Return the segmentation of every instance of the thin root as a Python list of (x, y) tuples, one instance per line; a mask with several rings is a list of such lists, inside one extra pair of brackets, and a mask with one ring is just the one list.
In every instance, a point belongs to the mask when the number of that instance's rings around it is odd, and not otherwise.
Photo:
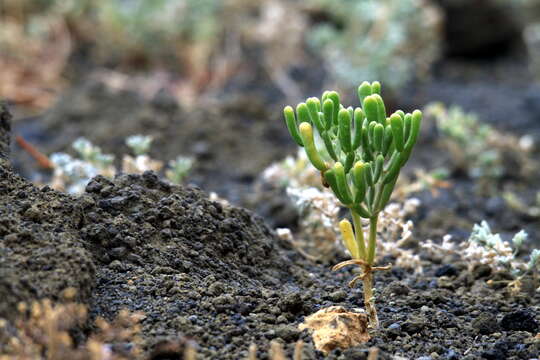
[(348, 284), (349, 287), (353, 288), (356, 282), (365, 278), (366, 274), (364, 273), (362, 274), (357, 276), (352, 279)]
[(390, 264), (386, 266), (373, 267), (367, 264), (364, 260), (358, 259), (347, 260), (336, 265), (332, 269), (332, 271), (336, 271), (346, 266), (351, 265), (359, 265), (362, 269), (362, 273), (354, 277), (348, 284), (349, 287), (353, 288), (357, 281), (362, 280), (369, 274), (375, 271), (384, 271), (392, 269), (392, 265)]
[(386, 265), (388, 266), (372, 267), (371, 270), (374, 271), (384, 271), (389, 270), (393, 267), (392, 266), (391, 264)]
[(352, 259), (347, 261), (346, 261), (336, 264), (332, 269), (332, 271), (336, 271), (341, 269), (346, 266), (351, 265), (358, 265), (364, 267), (365, 267), (369, 266), (366, 261), (359, 259)]

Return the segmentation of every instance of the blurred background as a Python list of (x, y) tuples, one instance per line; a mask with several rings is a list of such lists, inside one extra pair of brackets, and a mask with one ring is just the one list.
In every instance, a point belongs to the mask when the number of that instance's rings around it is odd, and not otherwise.
[[(13, 163), (18, 172), (32, 181), (76, 193), (82, 191), (89, 176), (125, 171), (158, 170), (177, 182), (190, 182), (244, 206), (256, 208), (276, 225), (287, 225), (289, 213), (283, 204), (251, 197), (261, 185), (259, 179), (264, 169), (296, 151), (282, 121), (282, 108), (332, 88), (342, 93), (346, 103), (357, 105), (356, 88), (362, 81), (380, 80), (389, 110), (427, 108), (430, 119), (423, 125), (425, 134), (411, 166), (424, 169), (433, 185), (436, 175), (476, 185), (476, 192), (490, 200), (496, 214), (499, 205), (512, 203), (523, 212), (540, 204), (540, 196), (527, 180), (523, 156), (536, 157), (536, 144), (540, 134), (540, 0), (122, 0), (0, 0), (0, 97), (6, 101), (14, 115)], [(450, 144), (441, 144), (441, 133), (445, 135)], [(471, 220), (488, 216), (482, 213)]]

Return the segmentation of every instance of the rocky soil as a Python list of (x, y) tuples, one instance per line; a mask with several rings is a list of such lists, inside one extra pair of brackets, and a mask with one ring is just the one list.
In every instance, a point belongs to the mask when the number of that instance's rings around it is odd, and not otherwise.
[[(265, 359), (270, 340), (282, 341), (290, 355), (297, 339), (305, 340), (304, 359), (323, 359), (323, 354), (314, 350), (309, 334), (296, 329), (304, 317), (324, 307), (338, 305), (350, 308), (361, 307), (361, 288), (349, 289), (345, 285), (353, 275), (353, 270), (329, 271), (328, 266), (307, 261), (286, 243), (278, 239), (261, 218), (247, 210), (210, 201), (205, 193), (195, 187), (170, 185), (149, 172), (142, 175), (122, 175), (110, 180), (100, 177), (93, 179), (82, 196), (72, 197), (49, 189), (36, 187), (13, 172), (8, 158), (10, 117), (4, 108), (0, 117), (0, 273), (0, 316), (11, 318), (17, 302), (46, 297), (56, 299), (63, 288), (77, 288), (79, 301), (88, 305), (93, 316), (100, 315), (110, 319), (122, 308), (144, 311), (142, 332), (146, 350), (151, 351), (156, 344), (186, 336), (196, 340), (202, 359), (239, 359), (245, 357), (250, 343), (259, 344), (261, 359)], [(396, 267), (376, 276), (377, 304), (382, 326), (365, 345), (343, 351), (335, 350), (328, 355), (329, 359), (366, 359), (369, 346), (381, 348), (380, 359), (390, 359), (395, 354), (410, 359), (532, 359), (540, 353), (540, 343), (532, 338), (539, 332), (539, 295), (523, 293), (513, 297), (504, 289), (488, 286), (486, 280), (503, 278), (507, 275), (480, 268), (471, 271), (457, 258), (436, 258), (421, 254), (426, 263), (423, 274), (415, 274)]]

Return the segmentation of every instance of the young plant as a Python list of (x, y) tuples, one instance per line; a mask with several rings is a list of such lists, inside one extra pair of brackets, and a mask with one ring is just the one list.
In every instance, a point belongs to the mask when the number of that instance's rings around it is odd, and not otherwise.
[(166, 178), (170, 181), (175, 184), (181, 184), (186, 176), (187, 176), (192, 168), (194, 161), (192, 157), (179, 156), (174, 160), (169, 161), (169, 169), (165, 173)]
[[(335, 265), (333, 271), (348, 265), (357, 265), (361, 267), (362, 274), (353, 278), (349, 285), (353, 287), (356, 281), (363, 280), (364, 302), (371, 328), (378, 328), (378, 319), (373, 296), (373, 272), (377, 270), (387, 270), (391, 266), (375, 267), (376, 236), (379, 214), (385, 207), (395, 186), (400, 170), (408, 160), (418, 137), (422, 116), (419, 110), (406, 114), (400, 110), (387, 117), (385, 105), (380, 93), (382, 88), (379, 82), (364, 82), (357, 88), (361, 106), (354, 109), (350, 107), (346, 108), (341, 104), (339, 94), (333, 90), (324, 92), (321, 99), (313, 97), (297, 105), (296, 112), (288, 105), (284, 110), (285, 121), (291, 135), (298, 145), (304, 148), (309, 160), (320, 172), (323, 185), (330, 188), (341, 203), (350, 210), (354, 226), (346, 219), (339, 222), (344, 243), (351, 255), (352, 259)], [(368, 219), (369, 227), (366, 242), (361, 218)]]

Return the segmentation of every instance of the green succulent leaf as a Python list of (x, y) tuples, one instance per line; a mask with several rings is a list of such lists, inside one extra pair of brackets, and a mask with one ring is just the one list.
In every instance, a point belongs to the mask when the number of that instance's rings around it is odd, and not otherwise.
[(296, 108), (296, 112), (297, 118), (299, 123), (307, 122), (307, 123), (311, 124), (311, 119), (309, 113), (308, 106), (304, 103), (299, 103)]
[(347, 154), (345, 162), (345, 172), (348, 173), (351, 169), (353, 165), (356, 158), (356, 154), (353, 152), (349, 152), (351, 153)]
[(338, 115), (340, 108), (340, 99), (339, 95), (336, 91), (332, 91), (328, 93), (328, 99), (330, 99), (333, 103), (333, 113), (332, 117), (333, 123), (334, 125), (338, 125)]
[(337, 178), (334, 169), (329, 169), (323, 173), (323, 175), (326, 181), (332, 190), (333, 192), (341, 203), (346, 204), (346, 200), (342, 197), (337, 184)]
[(298, 129), (294, 113), (294, 111), (291, 106), (288, 106), (284, 108), (284, 114), (286, 125), (289, 131), (289, 132), (297, 144), (302, 147), (304, 146), (302, 140), (298, 131)]
[(327, 98), (323, 103), (322, 109), (323, 109), (324, 118), (324, 122), (326, 126), (326, 130), (327, 130), (331, 129), (334, 124), (333, 123), (334, 103), (332, 100)]
[(348, 107), (347, 108), (348, 113), (349, 111), (349, 115), (351, 119), (354, 119), (354, 110), (352, 106), (350, 106)]
[(381, 124), (376, 124), (373, 129), (373, 150), (376, 152), (382, 152), (383, 139), (384, 135), (384, 126)]
[(403, 160), (406, 156), (405, 152), (401, 152), (401, 153), (396, 151), (392, 156), (389, 163), (388, 169), (383, 178), (383, 183), (386, 184), (392, 181), (396, 178), (399, 173), (400, 170), (403, 163)]
[(379, 81), (375, 81), (371, 83), (372, 93), (374, 94), (381, 94), (381, 85)]
[(412, 122), (412, 115), (410, 114), (406, 114), (404, 118), (404, 142), (406, 142), (410, 134)]
[(358, 97), (363, 108), (364, 106), (364, 99), (372, 94), (372, 88), (370, 84), (366, 81), (364, 81), (358, 88)]
[(361, 108), (357, 107), (354, 111), (354, 133), (352, 146), (353, 150), (357, 150), (360, 145), (362, 140), (362, 125), (365, 118), (364, 112)]
[(374, 122), (377, 123), (378, 121), (378, 108), (377, 99), (374, 97), (377, 95), (370, 95), (364, 99), (363, 109), (366, 117), (370, 123)]
[(383, 99), (382, 98), (379, 94), (376, 94), (372, 95), (376, 101), (377, 105), (377, 120), (380, 124), (385, 125), (386, 125), (386, 110)]
[(339, 192), (341, 196), (344, 200), (344, 204), (348, 205), (353, 203), (353, 199), (347, 180), (344, 167), (340, 162), (336, 162), (333, 169), (336, 177), (337, 185)]
[(331, 138), (332, 135), (331, 135), (329, 131), (324, 131), (321, 135), (322, 138), (329, 156), (335, 161), (338, 161), (338, 158), (336, 152), (334, 148), (334, 144)]
[(392, 147), (393, 143), (393, 135), (392, 130), (390, 125), (386, 125), (384, 133), (383, 145), (383, 149), (382, 151), (384, 156), (388, 156), (387, 155)]
[(417, 140), (420, 129), (422, 117), (422, 115), (421, 111), (417, 110), (415, 110), (412, 115), (411, 118), (411, 129), (406, 141), (405, 148), (410, 151), (415, 144)]
[(356, 203), (360, 203), (364, 200), (366, 192), (367, 186), (366, 176), (363, 174), (366, 170), (365, 164), (361, 162), (356, 162), (352, 170), (352, 175), (353, 183), (355, 187), (356, 191), (354, 201)]
[(374, 183), (377, 183), (378, 182), (383, 170), (384, 162), (384, 156), (381, 154), (379, 154), (376, 159), (375, 162), (375, 166), (373, 172), (373, 179)]
[(384, 184), (382, 191), (381, 200), (379, 205), (377, 211), (382, 211), (386, 206), (389, 201), (394, 188), (397, 181), (397, 175), (392, 181), (386, 184)]
[(324, 161), (317, 150), (314, 142), (313, 129), (311, 125), (307, 122), (302, 122), (299, 127), (300, 136), (304, 145), (307, 156), (311, 163), (320, 171), (326, 171), (327, 167)]
[(370, 218), (373, 216), (364, 206), (360, 205), (354, 205), (352, 208), (352, 210), (356, 212), (357, 214), (363, 218), (369, 219)]
[(346, 153), (352, 152), (351, 133), (351, 119), (349, 111), (345, 109), (341, 109), (338, 114), (339, 120), (339, 138), (342, 150)]
[(374, 185), (373, 176), (373, 172), (371, 164), (371, 162), (369, 162), (364, 164), (365, 169), (364, 174), (366, 182), (370, 187)]
[(390, 118), (390, 123), (395, 146), (398, 151), (403, 151), (404, 145), (404, 134), (403, 121), (402, 117), (398, 114), (393, 114)]
[(321, 133), (325, 130), (324, 118), (319, 116), (319, 114), (321, 106), (320, 102), (317, 98), (313, 97), (307, 100), (306, 103), (308, 110), (311, 123), (315, 124), (316, 127), (320, 134)]

